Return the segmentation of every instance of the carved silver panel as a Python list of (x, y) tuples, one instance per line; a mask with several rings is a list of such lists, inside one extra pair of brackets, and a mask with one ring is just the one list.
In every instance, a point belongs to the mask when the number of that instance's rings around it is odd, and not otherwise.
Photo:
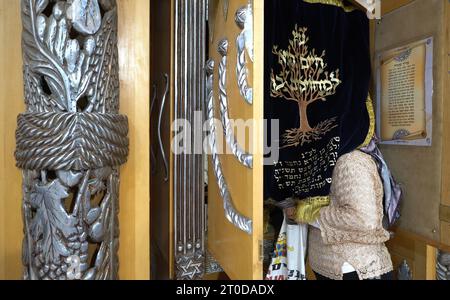
[(446, 280), (446, 281), (450, 280), (450, 253), (449, 253), (442, 251), (438, 251), (437, 256), (436, 273), (437, 271), (437, 280)]
[(223, 268), (221, 267), (219, 263), (212, 255), (208, 250), (206, 253), (206, 262), (205, 273), (208, 274), (220, 273), (224, 272)]
[(217, 147), (217, 132), (214, 120), (214, 96), (213, 92), (214, 80), (214, 60), (209, 60), (206, 67), (207, 81), (206, 87), (207, 95), (207, 115), (209, 131), (209, 137), (212, 159), (212, 163), (222, 199), (226, 218), (230, 222), (235, 226), (248, 234), (252, 234), (252, 220), (240, 214), (236, 209), (233, 204), (232, 198), (227, 185), (222, 169)]
[(205, 262), (205, 258), (202, 250), (188, 255), (180, 255), (176, 257), (176, 271), (178, 280), (193, 280), (201, 278), (204, 274)]
[(227, 65), (228, 41), (227, 39), (224, 39), (219, 42), (218, 51), (222, 57), (221, 61), (219, 65), (219, 90), (220, 108), (223, 128), (225, 133), (226, 141), (235, 157), (237, 158), (239, 162), (248, 168), (253, 168), (253, 155), (246, 153), (238, 143), (235, 137), (233, 127), (231, 121), (229, 117), (228, 106), (228, 98), (226, 89), (227, 87)]
[(116, 279), (118, 272), (119, 231), (118, 226), (119, 166), (127, 161), (129, 141), (127, 117), (119, 114), (119, 88), (117, 34), (117, 6), (115, 0), (68, 0), (64, 1), (44, 0), (21, 0), (23, 31), (22, 38), (26, 112), (18, 117), (16, 136), (17, 145), (15, 155), (18, 167), (23, 170), (23, 206), (24, 231), (23, 252), (24, 278), (34, 280), (43, 279), (58, 280), (73, 279)]
[(186, 279), (202, 279), (205, 268), (205, 225), (203, 164), (204, 158), (202, 148), (203, 135), (202, 130), (203, 118), (203, 107), (205, 95), (205, 78), (204, 69), (207, 39), (206, 29), (206, 0), (193, 1), (189, 0), (176, 0), (175, 5), (175, 25), (174, 90), (174, 120), (185, 120), (192, 124), (190, 131), (184, 133), (189, 134), (194, 138), (189, 139), (192, 153), (174, 153), (173, 178), (175, 245), (175, 264), (176, 278), (181, 280)]
[(247, 103), (251, 105), (253, 102), (253, 91), (248, 82), (248, 70), (246, 64), (246, 56), (245, 49), (253, 62), (253, 16), (251, 3), (246, 6), (244, 6), (238, 9), (235, 16), (235, 21), (237, 25), (241, 30), (241, 32), (238, 36), (236, 40), (237, 56), (237, 63), (236, 68), (237, 78), (239, 90), (241, 95)]

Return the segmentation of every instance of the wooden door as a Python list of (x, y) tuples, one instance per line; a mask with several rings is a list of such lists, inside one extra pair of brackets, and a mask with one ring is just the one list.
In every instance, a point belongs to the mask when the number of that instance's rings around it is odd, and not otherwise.
[[(220, 154), (218, 157), (231, 200), (237, 212), (250, 219), (252, 223), (252, 229), (250, 234), (239, 229), (226, 219), (224, 208), (223, 199), (218, 186), (215, 172), (218, 167), (210, 155), (208, 182), (208, 249), (217, 260), (231, 279), (262, 279), (263, 201), (263, 157), (262, 152), (263, 144), (261, 127), (263, 116), (263, 67), (264, 63), (263, 42), (263, 1), (234, 0), (230, 1), (210, 1), (209, 25), (210, 27), (209, 56), (214, 62), (215, 66), (213, 75), (214, 79), (213, 91), (215, 111), (214, 115), (216, 119), (221, 119), (219, 108), (220, 93), (219, 88), (220, 75), (219, 68), (225, 67), (227, 75), (222, 83), (222, 89), (226, 92), (230, 119), (241, 119), (252, 123), (253, 127), (242, 150), (248, 153), (252, 148), (253, 162), (253, 168), (249, 168), (240, 163), (234, 154)], [(236, 43), (238, 35), (243, 31), (235, 21), (235, 14), (240, 8), (252, 4), (254, 35), (253, 43), (254, 55), (253, 64), (247, 52), (245, 56), (245, 66), (248, 70), (247, 86), (253, 89), (253, 104), (247, 103), (242, 95), (238, 86), (237, 70), (238, 52)], [(220, 66), (224, 55), (218, 52), (219, 43), (224, 39), (228, 39), (228, 46), (227, 61), (225, 65)], [(223, 130), (219, 129), (216, 134), (218, 140), (223, 138)], [(242, 71), (242, 66), (238, 69)]]
[(170, 186), (172, 175), (170, 164), (171, 160), (170, 144), (171, 134), (171, 112), (173, 104), (172, 92), (173, 88), (172, 79), (172, 53), (173, 23), (172, 16), (174, 8), (172, 0), (151, 0), (152, 21), (151, 42), (153, 46), (151, 50), (152, 65), (151, 70), (152, 93), (151, 98), (151, 159), (152, 163), (150, 180), (151, 190), (151, 239), (152, 279), (168, 279), (173, 277), (173, 257), (172, 236), (173, 232), (171, 191)]

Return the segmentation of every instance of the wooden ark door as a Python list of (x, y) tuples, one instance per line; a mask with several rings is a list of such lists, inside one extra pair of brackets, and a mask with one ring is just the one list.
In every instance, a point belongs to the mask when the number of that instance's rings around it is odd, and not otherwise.
[[(263, 13), (262, 0), (252, 5), (248, 0), (212, 1), (202, 0), (170, 0), (158, 1), (151, 1), (152, 19), (152, 94), (151, 132), (152, 148), (151, 201), (152, 279), (201, 279), (205, 273), (206, 253), (208, 248), (231, 279), (262, 279), (262, 273), (263, 157), (262, 152), (263, 145), (261, 128), (263, 115), (262, 87), (263, 83)], [(247, 152), (253, 150), (250, 155), (211, 155), (208, 179), (208, 212), (205, 211), (204, 144), (207, 133), (203, 121), (209, 117), (220, 119), (220, 99), (229, 109), (229, 118), (250, 122), (253, 128), (242, 151)], [(215, 130), (216, 141), (224, 139), (223, 129)], [(253, 22), (258, 36), (253, 40), (251, 26)], [(215, 62), (215, 68), (209, 69), (208, 58)], [(224, 53), (226, 45), (221, 40), (228, 38), (228, 52)], [(255, 42), (254, 54), (250, 55), (250, 47)], [(235, 22), (235, 12), (239, 12), (239, 23)], [(210, 23), (209, 40), (207, 26), (208, 14)], [(217, 109), (211, 111), (209, 104), (213, 104)], [(245, 48), (244, 27), (247, 31)], [(224, 11), (229, 11), (225, 19)], [(242, 22), (247, 14), (247, 22)], [(180, 151), (179, 146), (187, 147)], [(238, 35), (240, 43), (237, 48)]]
[[(263, 29), (264, 1), (233, 0), (229, 1), (221, 0), (209, 2), (209, 53), (207, 89), (207, 106), (208, 118), (213, 117), (220, 120), (209, 134), (213, 139), (212, 143), (216, 148), (209, 157), (208, 190), (208, 223), (207, 240), (208, 249), (231, 279), (238, 280), (262, 279), (263, 205), (263, 134), (261, 129), (263, 117), (263, 70), (264, 60)], [(227, 126), (229, 121), (238, 119), (251, 123), (254, 128), (246, 133), (245, 144), (237, 138), (239, 131)], [(219, 148), (221, 143), (228, 146), (228, 154), (222, 154)]]

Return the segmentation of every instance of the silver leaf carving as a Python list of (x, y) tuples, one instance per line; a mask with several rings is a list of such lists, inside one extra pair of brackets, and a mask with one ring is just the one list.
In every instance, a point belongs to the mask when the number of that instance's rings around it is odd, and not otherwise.
[(49, 0), (38, 0), (36, 4), (36, 10), (39, 14), (40, 13), (47, 7)]
[(71, 19), (76, 30), (83, 34), (90, 35), (95, 34), (99, 30), (101, 23), (101, 17), (100, 8), (97, 0), (72, 0), (72, 3), (67, 12), (69, 19)]
[(58, 170), (57, 173), (56, 171), (58, 179), (66, 186), (69, 187), (73, 187), (77, 185), (78, 185), (83, 176), (83, 174), (79, 172), (67, 171), (63, 170)]
[(69, 251), (62, 241), (63, 237), (67, 238), (76, 233), (76, 219), (68, 215), (63, 206), (62, 200), (69, 196), (66, 189), (57, 179), (49, 184), (44, 186), (37, 185), (31, 195), (30, 202), (33, 208), (37, 209), (37, 213), (31, 223), (30, 229), (31, 233), (35, 240), (39, 240), (42, 235), (42, 247), (44, 252), (49, 254), (46, 257), (46, 262), (54, 261), (60, 256), (66, 257), (70, 255)]
[[(70, 85), (68, 76), (63, 67), (56, 59), (52, 52), (52, 48), (56, 34), (56, 21), (52, 16), (46, 23), (45, 31), (43, 34), (43, 24), (42, 20), (43, 16), (39, 19), (39, 24), (37, 20), (36, 0), (22, 0), (22, 19), (25, 20), (23, 28), (24, 64), (34, 76), (43, 76), (52, 90), (53, 99), (59, 106), (67, 109), (67, 105), (70, 100)], [(44, 41), (41, 40), (40, 36), (44, 36)]]
[[(101, 1), (106, 13), (102, 20), (100, 12), (100, 6), (97, 0), (76, 0), (60, 1), (54, 4), (52, 16), (47, 17), (41, 13), (50, 4), (48, 1), (22, 0), (23, 11), (22, 15), (23, 23), (24, 60), (26, 89), (26, 101), (30, 109), (40, 111), (58, 111), (77, 112), (78, 101), (85, 95), (89, 98), (89, 105), (85, 110), (89, 112), (99, 110), (104, 113), (118, 111), (118, 74), (117, 70), (118, 60), (117, 52), (114, 47), (117, 47), (117, 34), (115, 29), (117, 25), (117, 17), (115, 0)], [(72, 27), (81, 35), (85, 35), (83, 39), (73, 39), (69, 38)], [(50, 91), (45, 92), (42, 84), (44, 80)], [(31, 99), (37, 95), (42, 100), (36, 102)]]

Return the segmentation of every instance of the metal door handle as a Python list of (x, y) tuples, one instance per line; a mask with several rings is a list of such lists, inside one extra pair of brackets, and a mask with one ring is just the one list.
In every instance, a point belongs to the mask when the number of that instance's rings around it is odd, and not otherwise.
[(161, 134), (162, 118), (165, 106), (167, 96), (169, 92), (169, 77), (167, 73), (164, 76), (166, 81), (166, 85), (164, 95), (162, 100), (158, 123), (158, 134), (159, 144), (164, 164), (165, 172), (165, 176), (164, 180), (166, 183), (169, 179), (169, 170), (167, 158), (165, 154), (164, 147)]
[[(151, 123), (153, 112), (157, 99), (157, 85), (153, 83), (153, 87), (152, 91), (153, 95), (150, 109), (150, 136), (151, 134)], [(151, 163), (151, 174), (155, 174), (157, 170), (156, 165), (156, 157), (155, 152), (153, 148), (153, 144), (150, 145)]]

